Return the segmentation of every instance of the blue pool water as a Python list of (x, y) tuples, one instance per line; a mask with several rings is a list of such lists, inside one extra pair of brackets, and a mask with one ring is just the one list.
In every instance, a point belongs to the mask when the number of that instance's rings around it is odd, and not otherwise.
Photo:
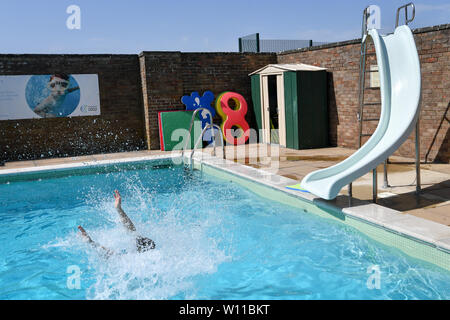
[[(450, 273), (433, 265), (409, 257), (397, 250), (376, 243), (354, 229), (334, 221), (262, 198), (235, 184), (211, 178), (196, 171), (193, 175), (186, 174), (181, 166), (157, 168), (148, 167), (130, 168), (115, 172), (95, 173), (0, 184), (0, 242), (0, 299), (450, 299)], [(122, 192), (123, 207), (135, 224), (139, 232), (153, 239), (157, 245), (155, 250), (140, 254), (136, 252), (133, 239), (120, 224), (114, 208), (112, 192), (116, 188)], [(107, 260), (77, 236), (77, 225), (83, 225), (94, 240), (118, 253)], [(380, 289), (369, 289), (367, 284), (372, 266), (378, 266), (380, 273)], [(80, 289), (76, 289), (77, 269), (81, 272), (79, 276)]]

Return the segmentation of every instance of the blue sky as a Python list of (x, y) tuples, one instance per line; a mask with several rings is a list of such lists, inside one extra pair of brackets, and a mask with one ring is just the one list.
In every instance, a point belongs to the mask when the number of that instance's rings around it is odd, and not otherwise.
[[(319, 0), (312, 1), (292, 0), (229, 0), (225, 1), (209, 0), (159, 0), (30, 0), (26, 1), (8, 0), (0, 0), (0, 53), (138, 53), (145, 50), (180, 51), (238, 51), (238, 37), (259, 32), (262, 39), (298, 39), (330, 42), (358, 38), (360, 35), (362, 10), (369, 4), (378, 5), (381, 9), (381, 21), (383, 31), (392, 31), (395, 20), (395, 12), (397, 7), (408, 2), (407, 0), (364, 1), (350, 0), (331, 1)], [(450, 2), (446, 0), (421, 0), (415, 3), (417, 8), (415, 21), (411, 24), (412, 28), (436, 25), (450, 22)], [(73, 3), (81, 8), (81, 30), (69, 30), (66, 26), (67, 15), (66, 8)]]

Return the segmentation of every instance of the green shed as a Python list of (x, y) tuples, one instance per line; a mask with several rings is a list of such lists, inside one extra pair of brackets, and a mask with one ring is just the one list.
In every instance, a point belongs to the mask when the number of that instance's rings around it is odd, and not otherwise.
[(270, 64), (250, 74), (251, 80), (253, 107), (256, 118), (257, 129), (278, 129), (278, 131), (268, 130), (260, 131), (259, 142), (279, 144), (288, 148), (297, 149), (328, 147), (328, 132), (327, 75), (326, 69), (306, 64)]

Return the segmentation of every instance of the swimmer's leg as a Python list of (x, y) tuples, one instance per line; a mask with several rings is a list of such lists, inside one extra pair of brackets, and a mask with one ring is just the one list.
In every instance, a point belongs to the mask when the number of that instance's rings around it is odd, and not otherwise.
[(78, 228), (81, 234), (85, 241), (86, 241), (94, 246), (98, 246), (98, 244), (93, 241), (82, 226), (78, 226)]
[[(133, 223), (123, 210), (121, 206), (121, 196), (118, 190), (115, 190), (114, 193), (115, 202), (115, 206), (119, 214), (122, 224), (130, 231), (134, 233), (136, 232), (136, 229)], [(150, 249), (154, 249), (155, 245), (154, 241), (148, 238), (137, 235), (136, 240), (136, 244), (138, 252), (144, 252)]]
[(79, 232), (80, 230), (81, 235), (85, 240), (95, 248), (97, 249), (98, 248), (102, 249), (104, 254), (108, 257), (114, 253), (113, 251), (102, 246), (97, 243), (90, 238), (92, 237), (90, 237), (82, 226), (78, 226)]
[(121, 206), (121, 196), (118, 190), (115, 190), (114, 193), (115, 202), (115, 206), (120, 217), (120, 219), (122, 223), (129, 231), (133, 232), (137, 231), (132, 221), (131, 220), (123, 210)]

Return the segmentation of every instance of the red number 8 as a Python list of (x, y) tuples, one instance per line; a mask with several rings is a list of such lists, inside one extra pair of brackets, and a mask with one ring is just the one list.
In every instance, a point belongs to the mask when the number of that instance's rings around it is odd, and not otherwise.
[[(221, 127), (225, 140), (229, 143), (236, 145), (245, 144), (249, 137), (249, 126), (245, 119), (245, 116), (248, 110), (247, 103), (241, 94), (231, 92), (225, 92), (220, 94), (216, 101), (216, 109), (223, 121)], [(238, 137), (234, 137), (231, 133), (232, 127), (237, 127), (241, 129), (241, 133)], [(231, 98), (235, 103), (237, 108), (234, 110), (230, 108), (228, 103)]]

